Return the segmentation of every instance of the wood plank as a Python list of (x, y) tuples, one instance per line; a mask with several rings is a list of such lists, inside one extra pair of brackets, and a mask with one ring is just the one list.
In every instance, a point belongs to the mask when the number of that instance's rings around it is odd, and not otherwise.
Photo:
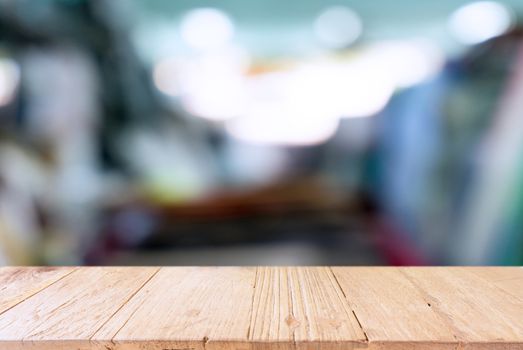
[(398, 349), (407, 349), (416, 346), (416, 349), (456, 349), (456, 338), (447, 322), (435, 313), (431, 305), (431, 300), (405, 277), (401, 269), (390, 267), (333, 267), (332, 269), (345, 295), (350, 306), (354, 311), (360, 323), (368, 338), (370, 345), (375, 348)]
[(255, 277), (255, 268), (241, 267), (189, 267), (181, 268), (165, 267), (138, 293), (93, 337), (93, 341), (102, 342), (112, 341), (115, 349), (143, 349), (145, 343), (148, 349), (204, 349), (219, 349), (232, 348), (239, 349), (248, 347), (247, 338)]
[(288, 268), (266, 267), (258, 267), (256, 274), (256, 279), (249, 326), (248, 339), (253, 342), (260, 344), (260, 348), (265, 343), (275, 342), (276, 343), (288, 344), (294, 342), (294, 330), (299, 326), (299, 322), (295, 317), (293, 313), (292, 296), (289, 285)]
[(366, 340), (365, 336), (336, 281), (330, 269), (325, 267), (304, 267), (300, 268), (292, 267), (267, 267), (258, 269), (250, 328), (249, 341), (261, 345), (272, 343), (288, 349), (290, 345), (299, 348), (309, 348), (313, 347), (325, 349), (341, 348), (346, 349), (362, 346)]
[(432, 305), (432, 309), (451, 327), (459, 342), (472, 349), (496, 349), (521, 348), (523, 344), (523, 303), (519, 300), (477, 276), (469, 270), (462, 268), (410, 268), (402, 271), (411, 282), (420, 288)]
[(519, 267), (476, 267), (467, 269), (484, 280), (490, 283), (523, 302), (523, 268)]
[[(471, 350), (502, 349), (523, 349), (523, 303), (520, 286), (521, 270), (498, 268), (462, 268), (276, 267), (196, 267), (129, 268), (114, 267), (110, 268), (79, 268), (60, 277), (54, 276), (33, 294), (20, 300), (0, 315), (0, 350), (223, 350), (336, 350), (358, 348), (390, 350), (403, 349), (464, 349)], [(5, 295), (13, 295), (16, 286), (28, 285), (32, 274), (34, 269), (0, 269), (0, 278), (7, 282), (3, 287)], [(20, 278), (5, 277), (15, 274)]]
[(5, 267), (0, 269), (0, 315), (4, 312), (64, 277), (72, 272), (75, 268), (57, 267), (33, 267), (29, 268), (11, 267)]
[(151, 278), (158, 269), (154, 268), (104, 268), (94, 267), (78, 269), (35, 295), (5, 312), (0, 318), (0, 338), (3, 342), (1, 349), (24, 349), (31, 347), (42, 349), (52, 349), (61, 348), (66, 344), (72, 348), (91, 348), (90, 339), (105, 322)]
[[(138, 348), (146, 341), (153, 348), (178, 347), (200, 349), (204, 344), (206, 349), (231, 347), (236, 348), (263, 348), (269, 346), (273, 348), (305, 347), (321, 343), (326, 350), (328, 344), (349, 349), (353, 343), (359, 346), (366, 339), (354, 316), (344, 300), (341, 292), (328, 268), (276, 268), (264, 267), (255, 272), (254, 268), (165, 268), (154, 278), (96, 334), (93, 340), (105, 342), (112, 339), (116, 346)], [(144, 319), (158, 320), (144, 332), (140, 325)], [(230, 290), (235, 297), (224, 299), (224, 288), (231, 283), (234, 288)], [(226, 329), (215, 325), (232, 324)], [(165, 281), (172, 281), (166, 288)], [(178, 315), (189, 315), (182, 318)]]
[[(462, 267), (462, 269), (469, 271), (485, 279), (490, 282), (494, 282), (512, 279), (519, 279), (523, 278), (523, 267), (508, 267), (490, 266), (488, 267)], [(456, 267), (451, 269), (457, 269)]]

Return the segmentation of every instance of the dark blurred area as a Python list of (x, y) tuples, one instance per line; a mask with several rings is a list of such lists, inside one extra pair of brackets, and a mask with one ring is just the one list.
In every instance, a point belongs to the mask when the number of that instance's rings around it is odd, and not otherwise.
[(271, 0), (260, 2), (233, 0), (0, 0), (0, 265), (263, 265), (519, 265), (523, 264), (523, 33), (519, 18), (523, 10), (522, 1), (414, 1), (306, 0), (298, 2)]

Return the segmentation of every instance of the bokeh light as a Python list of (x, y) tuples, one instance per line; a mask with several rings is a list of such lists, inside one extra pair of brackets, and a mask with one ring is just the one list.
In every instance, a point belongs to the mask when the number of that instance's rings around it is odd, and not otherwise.
[(347, 47), (358, 39), (362, 33), (363, 27), (361, 19), (354, 11), (347, 7), (341, 6), (334, 6), (326, 9), (318, 16), (314, 23), (314, 31), (316, 36), (320, 43), (326, 47), (336, 49)]
[(227, 44), (234, 37), (234, 26), (232, 21), (226, 13), (218, 9), (212, 8), (200, 8), (189, 11), (183, 18), (180, 27), (180, 35), (187, 45), (196, 49), (203, 50), (213, 49)]
[(477, 44), (500, 35), (509, 30), (513, 23), (514, 18), (512, 13), (507, 7), (500, 3), (492, 1), (480, 1), (465, 5), (456, 10), (451, 16), (449, 22), (450, 28), (456, 39), (465, 44)]

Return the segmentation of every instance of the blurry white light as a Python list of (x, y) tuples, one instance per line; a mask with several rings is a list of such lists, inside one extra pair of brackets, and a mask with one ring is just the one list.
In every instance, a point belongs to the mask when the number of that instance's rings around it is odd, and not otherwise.
[(210, 120), (221, 121), (243, 114), (245, 101), (244, 73), (247, 58), (245, 52), (231, 46), (226, 50), (212, 52), (191, 60), (184, 65), (180, 72), (182, 104), (191, 114)]
[(334, 118), (327, 119), (323, 119), (312, 117), (306, 114), (296, 115), (290, 114), (289, 111), (281, 110), (280, 106), (275, 105), (258, 108), (253, 114), (244, 117), (232, 119), (226, 123), (226, 129), (233, 136), (241, 140), (253, 143), (292, 146), (309, 146), (323, 143), (333, 136), (338, 127), (339, 120)]
[(177, 61), (173, 59), (166, 59), (160, 61), (156, 63), (153, 69), (153, 80), (156, 87), (162, 92), (170, 96), (177, 96), (180, 92), (177, 73), (178, 69), (177, 65)]
[(217, 48), (226, 44), (231, 40), (234, 34), (234, 26), (231, 20), (227, 14), (220, 10), (212, 8), (201, 8), (189, 11), (183, 18), (180, 27), (181, 36), (187, 45), (193, 48), (201, 50), (207, 50)]
[(513, 24), (514, 19), (513, 15), (509, 9), (500, 3), (491, 1), (480, 1), (465, 5), (455, 11), (451, 16), (449, 21), (449, 25), (452, 32), (459, 41), (465, 44), (476, 44), (500, 35), (509, 30)]
[(364, 54), (365, 59), (373, 63), (381, 74), (389, 76), (394, 82), (397, 87), (406, 87), (414, 85), (430, 78), (436, 74), (442, 67), (444, 63), (444, 54), (437, 46), (428, 41), (421, 40), (387, 41), (372, 45)]
[(395, 87), (392, 81), (376, 67), (361, 59), (353, 62), (342, 64), (331, 63), (306, 65), (296, 70), (289, 86), (293, 100), (303, 103), (309, 111), (313, 105), (315, 110), (331, 117), (366, 117), (374, 115), (384, 108), (391, 96)]
[(345, 118), (358, 117), (369, 117), (374, 115), (384, 109), (391, 97), (395, 88), (391, 81), (386, 76), (378, 74), (380, 72), (370, 68), (356, 65), (347, 72), (347, 80), (339, 83), (338, 95), (336, 100), (340, 110), (340, 115)]
[(208, 77), (198, 77), (199, 80), (194, 82), (197, 86), (197, 92), (184, 95), (182, 102), (185, 108), (193, 115), (206, 119), (216, 121), (223, 121), (239, 115), (243, 112), (243, 82), (241, 77), (237, 76), (232, 76), (216, 72)]
[(0, 106), (6, 105), (13, 100), (14, 94), (19, 83), (20, 77), (20, 72), (18, 64), (14, 60), (2, 58), (0, 61)]
[(324, 100), (317, 98), (317, 92), (323, 86), (317, 86), (312, 82), (304, 82), (308, 77), (296, 71), (271, 73), (262, 76), (251, 78), (247, 86), (250, 93), (249, 100), (245, 112), (242, 116), (226, 121), (226, 129), (235, 138), (252, 143), (261, 144), (297, 146), (305, 146), (323, 143), (332, 137), (338, 128), (339, 118), (333, 114)]
[(337, 49), (346, 47), (358, 39), (362, 32), (362, 22), (359, 16), (351, 9), (343, 6), (334, 6), (327, 9), (321, 13), (315, 21), (314, 26), (314, 32), (320, 42), (327, 47)]
[(326, 141), (336, 133), (340, 117), (366, 117), (374, 115), (386, 106), (394, 90), (393, 82), (364, 60), (358, 62), (341, 64), (331, 62), (308, 64), (297, 67), (289, 72), (268, 74), (262, 78), (257, 78), (256, 84), (250, 86), (252, 91), (257, 91), (258, 95), (252, 95), (246, 114), (226, 122), (227, 131), (238, 139), (255, 143), (299, 146), (319, 144)]
[(203, 52), (189, 58), (168, 58), (158, 61), (155, 65), (153, 71), (153, 79), (157, 88), (166, 95), (179, 98), (182, 107), (192, 115), (206, 119), (216, 121), (226, 120), (242, 114), (245, 100), (244, 73), (249, 65), (249, 56), (243, 49), (233, 46), (227, 46), (216, 50)]

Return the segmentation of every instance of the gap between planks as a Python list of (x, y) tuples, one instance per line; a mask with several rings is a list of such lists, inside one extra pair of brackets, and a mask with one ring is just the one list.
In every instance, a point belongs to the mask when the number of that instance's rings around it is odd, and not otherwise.
[[(438, 306), (434, 297), (430, 295), (427, 291), (419, 286), (413, 279), (413, 278), (406, 273), (400, 268), (395, 268), (422, 296), (428, 307), (441, 319), (448, 324), (452, 322), (448, 315), (441, 310)], [(462, 345), (461, 341), (464, 337), (464, 334), (456, 334), (457, 329), (452, 328), (451, 334), (454, 338), (457, 344), (456, 350), (461, 349)]]
[[(521, 337), (500, 337), (493, 333), (490, 338), (476, 339), (466, 337), (469, 326), (455, 322), (448, 318), (460, 313), (460, 299), (464, 306), (470, 306), (466, 301), (468, 296), (477, 297), (476, 293), (469, 294), (477, 290), (479, 285), (484, 287), (487, 296), (491, 295), (494, 306), (491, 311), (500, 311), (500, 315), (494, 314), (490, 323), (494, 326), (499, 321), (504, 324), (513, 323), (514, 329), (522, 330), (514, 316), (509, 317), (508, 305), (513, 305), (503, 299), (512, 299), (523, 300), (523, 294), (516, 289), (518, 285), (505, 285), (504, 282), (520, 280), (520, 277), (495, 279), (497, 273), (482, 274), (480, 270), (459, 267), (443, 269), (449, 274), (443, 275), (442, 268), (426, 269), (378, 268), (369, 270), (381, 274), (388, 271), (385, 277), (394, 271), (403, 278), (405, 288), (420, 296), (416, 301), (401, 296), (400, 300), (405, 300), (404, 306), (424, 302), (425, 308), (428, 304), (431, 313), (445, 323), (453, 332), (446, 333), (455, 339), (451, 341), (435, 340), (430, 341), (434, 348), (459, 349), (470, 346), (475, 349), (488, 349), (488, 345), (498, 349), (523, 349)], [(256, 317), (258, 312), (270, 314), (271, 310), (262, 307), (264, 301), (269, 300), (265, 293), (261, 297), (258, 293), (266, 288), (272, 291), (271, 299), (285, 301), (281, 303), (283, 315), (288, 313), (290, 322), (292, 318), (307, 319), (309, 312), (302, 305), (308, 301), (319, 300), (328, 295), (327, 300), (337, 304), (337, 300), (343, 302), (344, 314), (353, 313), (355, 330), (358, 326), (365, 338), (360, 346), (410, 346), (414, 343), (398, 338), (386, 340), (375, 335), (377, 323), (370, 327), (377, 318), (370, 318), (361, 298), (366, 297), (364, 284), (375, 283), (357, 276), (350, 276), (353, 272), (361, 275), (361, 269), (355, 268), (342, 269), (329, 267), (323, 269), (322, 275), (330, 279), (330, 295), (324, 294), (320, 287), (317, 294), (310, 294), (321, 281), (316, 279), (316, 275), (306, 268), (280, 267), (266, 268), (256, 267), (245, 281), (244, 289), (252, 291), (252, 299), (244, 298), (249, 313), (245, 316), (249, 323), (247, 330), (242, 330), (242, 334), (247, 334), (247, 339), (237, 339), (238, 343), (257, 341)], [(137, 294), (142, 292), (160, 272), (168, 269), (161, 267), (151, 269), (138, 284), (136, 284), (120, 305), (114, 305), (118, 309), (111, 308), (111, 315), (87, 338), (90, 342), (97, 332), (114, 319), (117, 314), (132, 301), (138, 303)], [(1, 312), (0, 315), (45, 291), (52, 286), (78, 272), (78, 268), (71, 268), (55, 280), (37, 288), (38, 289)], [(304, 333), (292, 327), (285, 345), (294, 350), (303, 340)], [(487, 306), (474, 313), (476, 321), (489, 321), (487, 302), (480, 300), (478, 306)], [(113, 342), (119, 333), (133, 318), (136, 311), (140, 308), (141, 304), (123, 319), (123, 325), (107, 339), (108, 342)], [(213, 332), (204, 332), (194, 340), (196, 344), (201, 340), (203, 349), (205, 350), (208, 342), (213, 340)], [(447, 299), (447, 285), (459, 287), (455, 299)], [(280, 321), (283, 326), (287, 320), (284, 316), (271, 325), (280, 333)], [(396, 296), (402, 295), (402, 288), (395, 288), (401, 294), (391, 294), (390, 300), (383, 298), (375, 300), (395, 302)], [(429, 341), (420, 339), (419, 347), (429, 346)], [(428, 279), (434, 284), (435, 292), (429, 287)], [(315, 308), (311, 308), (312, 315), (318, 315)], [(481, 328), (469, 327), (473, 333)], [(522, 312), (520, 304), (513, 304)], [(381, 288), (376, 291), (385, 291), (389, 288)], [(311, 337), (310, 346), (315, 346)], [(271, 307), (278, 309), (278, 303)], [(505, 317), (502, 311), (506, 311), (508, 317)], [(499, 333), (505, 333), (503, 327)], [(427, 316), (431, 316), (427, 308)], [(400, 280), (388, 279), (393, 282)], [(365, 330), (364, 325), (370, 333)]]
[(365, 337), (365, 342), (367, 343), (369, 342), (369, 338), (367, 334), (367, 333), (363, 327), (359, 318), (354, 309), (351, 305), (349, 299), (348, 299), (345, 291), (342, 287), (338, 279), (338, 278), (331, 267), (329, 266), (328, 268), (336, 283), (336, 284), (342, 293), (344, 298), (344, 301), (348, 303), (348, 305), (354, 316), (359, 326)]
[(251, 331), (251, 326), (253, 322), (254, 313), (255, 295), (256, 288), (259, 269), (260, 268), (256, 266), (255, 271), (253, 286), (253, 291), (251, 301), (251, 305), (249, 317), (249, 325), (247, 331), (247, 335), (246, 339), (250, 339)]
[[(139, 291), (143, 289), (146, 284), (149, 283), (150, 280), (156, 276), (161, 269), (161, 267), (158, 267), (145, 282), (141, 284), (139, 288), (136, 289), (122, 304), (97, 330), (89, 337), (89, 341), (91, 341), (94, 336), (125, 306)], [(134, 311), (123, 324), (119, 330), (115, 333), (111, 340), (111, 343), (118, 333), (127, 323), (133, 315)]]
[(65, 278), (71, 275), (80, 268), (76, 267), (73, 267), (70, 271), (66, 273), (62, 276), (55, 280), (45, 285), (41, 288), (23, 298), (12, 305), (5, 309), (0, 311), (0, 316), (12, 309), (18, 305), (26, 301), (40, 293), (46, 289), (59, 282)]

